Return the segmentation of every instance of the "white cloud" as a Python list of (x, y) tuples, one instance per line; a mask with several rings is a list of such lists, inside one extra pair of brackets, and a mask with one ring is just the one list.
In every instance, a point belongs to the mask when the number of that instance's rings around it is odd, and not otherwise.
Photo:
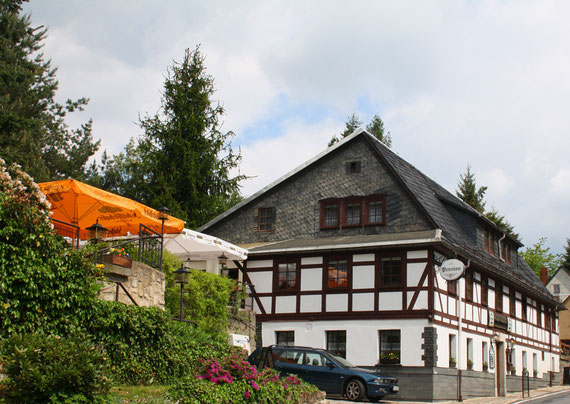
[(168, 7), (154, 1), (83, 1), (55, 0), (26, 4), (34, 23), (50, 26), (45, 52), (59, 68), (61, 98), (91, 97), (87, 111), (72, 122), (82, 122), (93, 116), (95, 138), (102, 137), (104, 146), (115, 152), (139, 131), (133, 123), (140, 112), (156, 112), (167, 67), (182, 58), (184, 49), (201, 43), (209, 73), (215, 77), (218, 98), (227, 110), (223, 129), (236, 131), (235, 147), (242, 145), (244, 174), (259, 176), (245, 183), (244, 193), (251, 194), (322, 150), (332, 134), (340, 132), (347, 114), (355, 111), (364, 119), (379, 112), (393, 138), (393, 150), (452, 192), (468, 161), (478, 176), (478, 183), (489, 186), (488, 202), (511, 220), (527, 242), (534, 242), (537, 236), (547, 236), (555, 244), (565, 239), (569, 228), (562, 202), (568, 202), (567, 152), (570, 148), (570, 124), (566, 111), (570, 101), (570, 52), (569, 2), (503, 1), (331, 1), (170, 1)]

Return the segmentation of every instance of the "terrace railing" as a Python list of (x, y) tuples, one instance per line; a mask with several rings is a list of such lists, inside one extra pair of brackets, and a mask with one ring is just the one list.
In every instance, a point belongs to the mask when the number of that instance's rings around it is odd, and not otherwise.
[(54, 226), (54, 229), (56, 233), (61, 235), (65, 240), (69, 242), (71, 249), (78, 249), (79, 247), (80, 227), (76, 225), (55, 219), (51, 218)]

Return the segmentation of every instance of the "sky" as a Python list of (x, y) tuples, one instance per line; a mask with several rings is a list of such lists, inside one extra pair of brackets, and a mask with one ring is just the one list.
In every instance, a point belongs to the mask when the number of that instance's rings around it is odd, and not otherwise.
[(343, 132), (348, 115), (354, 113), (366, 124), (378, 113), (392, 137), (392, 150), (454, 194), (460, 176), (470, 164), (479, 185), (487, 185), (486, 208), (494, 207), (512, 223), (527, 247), (546, 237), (553, 252), (561, 253), (570, 234), (570, 108), (570, 1), (460, 1), (264, 0), (260, 1), (120, 0), (33, 0), (24, 7), (34, 26), (44, 25), (49, 29), (43, 52), (58, 69), (58, 100), (91, 98), (84, 112), (72, 114), (68, 121), (73, 128), (92, 118), (94, 136), (111, 155), (120, 152), (131, 138), (142, 135), (137, 118), (159, 112), (162, 87), (169, 67), (184, 56), (185, 49), (200, 46), (208, 73), (215, 78), (216, 98), (225, 108), (222, 131), (233, 131), (232, 147), (242, 153), (240, 173), (252, 177), (243, 183), (242, 194), (249, 196), (325, 149), (331, 136)]

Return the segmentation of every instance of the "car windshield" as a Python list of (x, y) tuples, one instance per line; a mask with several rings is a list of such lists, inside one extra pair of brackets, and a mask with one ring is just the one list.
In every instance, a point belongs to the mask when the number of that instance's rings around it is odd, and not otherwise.
[(354, 365), (345, 359), (339, 356), (332, 354), (331, 355), (333, 358), (334, 359), (343, 366), (346, 367), (355, 367), (355, 365)]

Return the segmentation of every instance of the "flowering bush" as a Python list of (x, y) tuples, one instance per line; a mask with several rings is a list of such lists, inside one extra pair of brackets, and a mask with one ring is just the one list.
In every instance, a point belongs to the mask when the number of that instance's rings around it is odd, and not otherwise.
[(180, 403), (198, 403), (205, 402), (228, 403), (240, 403), (311, 402), (322, 399), (326, 396), (315, 387), (302, 381), (297, 377), (293, 375), (282, 377), (273, 369), (268, 369), (258, 372), (256, 368), (245, 361), (238, 355), (232, 355), (219, 361), (214, 359), (198, 360), (194, 373), (169, 390), (169, 397)]
[(400, 352), (383, 352), (381, 355), (381, 359), (399, 360), (400, 358)]

